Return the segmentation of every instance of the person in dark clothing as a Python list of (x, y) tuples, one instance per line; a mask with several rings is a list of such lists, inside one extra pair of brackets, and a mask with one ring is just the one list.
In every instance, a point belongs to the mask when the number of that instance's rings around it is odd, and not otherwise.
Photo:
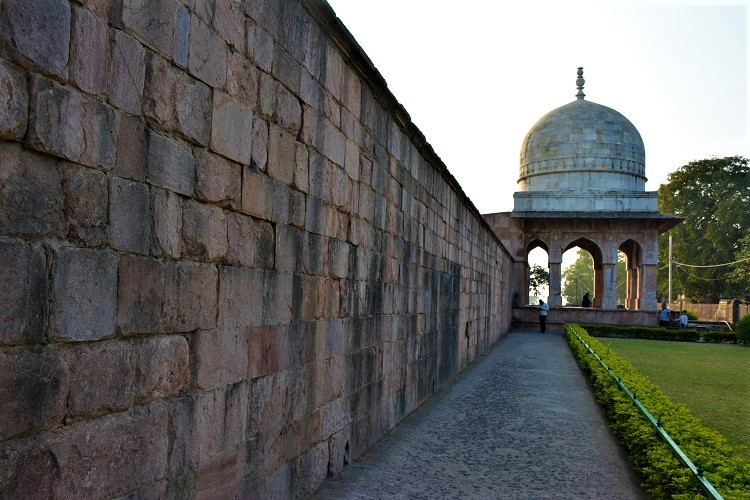
[(585, 293), (582, 299), (582, 307), (591, 307), (591, 302), (588, 291), (587, 293)]
[(662, 303), (662, 308), (659, 314), (659, 322), (661, 327), (670, 327), (670, 320), (671, 310), (667, 306), (666, 302)]

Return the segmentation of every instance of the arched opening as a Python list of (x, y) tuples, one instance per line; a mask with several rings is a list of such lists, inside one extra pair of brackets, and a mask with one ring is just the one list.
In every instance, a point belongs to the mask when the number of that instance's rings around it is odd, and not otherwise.
[[(565, 306), (580, 306), (591, 307), (594, 294), (594, 261), (592, 256), (588, 251), (576, 246), (565, 251), (562, 257), (562, 304)], [(584, 298), (589, 299), (584, 304)]]
[[(634, 310), (642, 308), (643, 284), (643, 263), (642, 248), (640, 244), (632, 239), (628, 239), (619, 246), (618, 251), (618, 256), (622, 256), (622, 264), (618, 261), (618, 298), (620, 297), (620, 290), (622, 287), (622, 302), (618, 300), (618, 304), (622, 303), (624, 307), (628, 309)], [(619, 283), (622, 275), (622, 286)]]
[(587, 292), (591, 307), (601, 307), (604, 293), (603, 259), (602, 252), (597, 244), (585, 238), (579, 238), (565, 247), (562, 259), (562, 269), (563, 285), (562, 290), (563, 304), (571, 306), (582, 306), (584, 297)]
[(549, 288), (549, 248), (544, 242), (538, 239), (534, 239), (526, 248), (526, 291), (525, 304), (537, 304), (540, 298), (548, 302)]

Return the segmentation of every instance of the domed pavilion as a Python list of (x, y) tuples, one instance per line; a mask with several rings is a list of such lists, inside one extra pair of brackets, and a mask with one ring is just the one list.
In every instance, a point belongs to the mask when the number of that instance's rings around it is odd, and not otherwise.
[[(520, 159), (519, 191), (514, 194), (514, 211), (484, 215), (515, 258), (513, 291), (519, 308), (528, 302), (529, 251), (541, 246), (549, 256), (550, 286), (548, 302), (551, 308), (561, 307), (561, 265), (563, 252), (578, 246), (589, 252), (594, 260), (594, 286), (592, 304), (594, 310), (607, 311), (625, 310), (654, 312), (656, 306), (657, 236), (680, 222), (680, 218), (658, 213), (658, 192), (645, 192), (645, 151), (643, 141), (636, 127), (618, 111), (585, 99), (583, 68), (578, 68), (576, 99), (545, 114), (531, 128), (522, 143)], [(627, 257), (626, 301), (618, 305), (616, 297), (616, 266), (620, 250)], [(649, 323), (649, 318), (632, 315), (615, 322)], [(589, 317), (572, 318), (566, 320), (597, 320)], [(602, 320), (614, 321), (610, 314)]]

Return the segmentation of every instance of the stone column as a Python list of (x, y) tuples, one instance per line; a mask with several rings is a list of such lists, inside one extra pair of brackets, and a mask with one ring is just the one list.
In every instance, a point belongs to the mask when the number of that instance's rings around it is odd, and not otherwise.
[(644, 265), (642, 268), (641, 302), (641, 309), (646, 310), (652, 310), (657, 307), (656, 300), (656, 283), (657, 265)]
[(601, 308), (611, 310), (616, 309), (617, 305), (616, 290), (616, 264), (603, 264), (603, 294)]
[(550, 277), (548, 302), (550, 307), (562, 307), (561, 286), (561, 262), (554, 262), (550, 261), (549, 266), (549, 271)]
[(628, 310), (633, 310), (638, 308), (637, 301), (638, 303), (638, 277), (639, 271), (638, 267), (634, 266), (627, 269), (627, 282), (626, 286), (627, 290), (626, 301), (625, 305)]
[(596, 308), (601, 308), (604, 295), (604, 274), (602, 266), (596, 267), (595, 263), (594, 274), (594, 297), (592, 302), (592, 306)]

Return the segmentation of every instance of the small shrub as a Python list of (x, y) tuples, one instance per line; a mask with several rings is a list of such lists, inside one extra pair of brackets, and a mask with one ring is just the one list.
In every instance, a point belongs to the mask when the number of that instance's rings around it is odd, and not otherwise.
[(738, 338), (735, 332), (724, 331), (718, 330), (713, 330), (711, 331), (707, 331), (702, 334), (703, 341), (709, 343), (738, 343)]
[(649, 340), (661, 340), (691, 342), (697, 342), (700, 338), (700, 333), (692, 329), (673, 329), (658, 327), (625, 326), (602, 324), (580, 324), (590, 335), (597, 337), (631, 338)]
[(688, 318), (689, 321), (696, 321), (700, 319), (698, 315), (694, 312), (688, 309), (687, 311), (686, 309), (686, 314)]
[(735, 331), (738, 341), (750, 347), (750, 313), (739, 320), (735, 325)]

